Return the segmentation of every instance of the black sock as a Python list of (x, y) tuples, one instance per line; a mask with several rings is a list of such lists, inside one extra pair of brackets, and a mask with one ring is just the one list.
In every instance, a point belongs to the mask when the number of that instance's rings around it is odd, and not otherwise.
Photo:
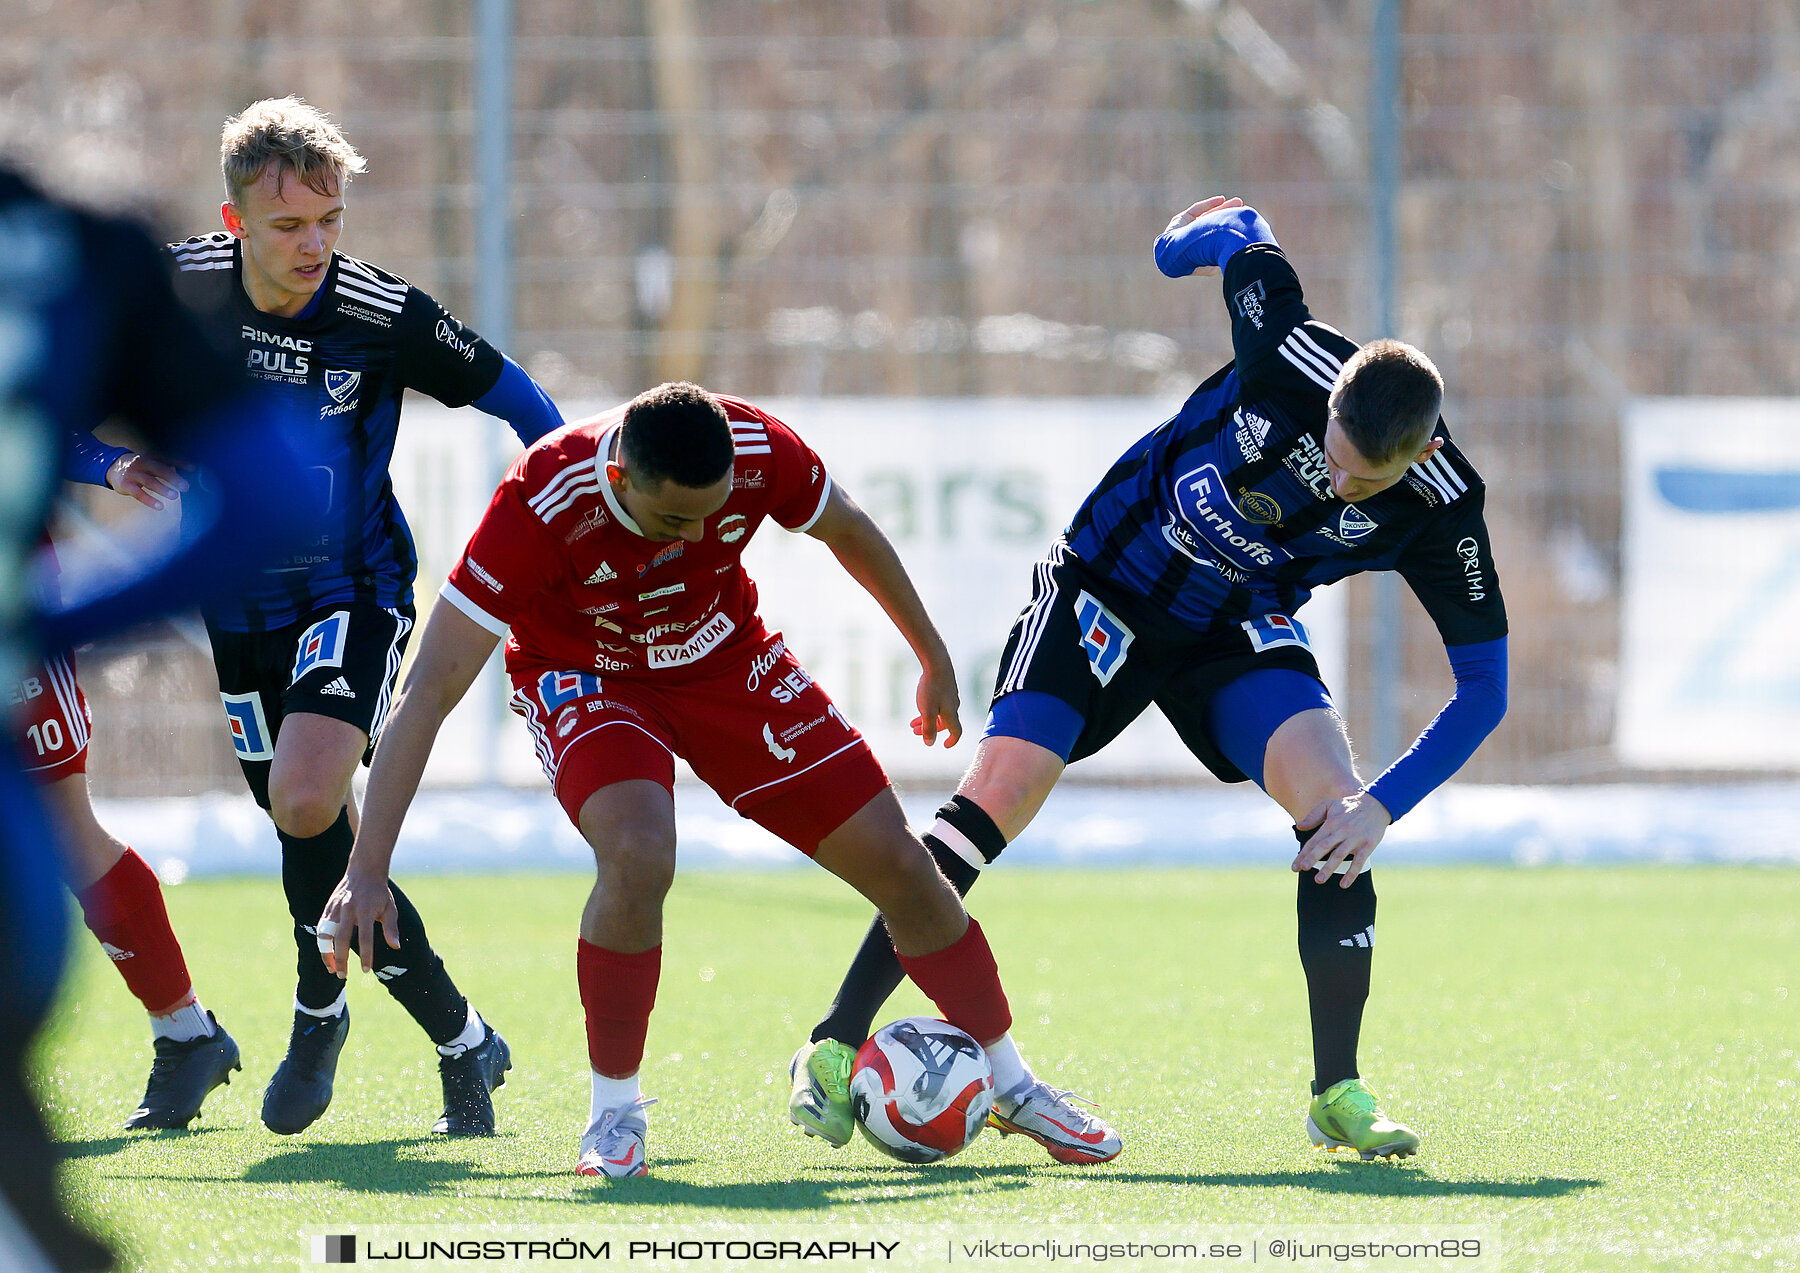
[[(296, 997), (305, 1007), (322, 1010), (336, 1001), (345, 984), (326, 969), (320, 956), (313, 927), (345, 871), (354, 839), (346, 809), (325, 833), (302, 840), (277, 831), (283, 847), (283, 883), (294, 924), (298, 977)], [(431, 947), (420, 915), (398, 885), (389, 881), (399, 915), (400, 950), (392, 949), (378, 933), (374, 964), (382, 984), (437, 1045), (458, 1037), (467, 1023), (467, 1004)]]
[[(877, 914), (857, 951), (829, 1011), (810, 1035), (814, 1043), (831, 1037), (857, 1048), (869, 1037), (874, 1017), (905, 977), (883, 918)], [(963, 854), (971, 851), (989, 864), (1006, 848), (1006, 840), (988, 814), (966, 796), (957, 795), (940, 807), (938, 822), (922, 838), (939, 867), (959, 895), (965, 896), (979, 877), (980, 869)]]
[(1357, 1051), (1363, 1010), (1370, 986), (1376, 900), (1371, 874), (1365, 871), (1346, 889), (1335, 875), (1324, 884), (1315, 883), (1311, 870), (1298, 876), (1297, 911), (1299, 952), (1307, 981), (1315, 1067), (1313, 1093), (1317, 1095), (1339, 1081), (1358, 1076)]

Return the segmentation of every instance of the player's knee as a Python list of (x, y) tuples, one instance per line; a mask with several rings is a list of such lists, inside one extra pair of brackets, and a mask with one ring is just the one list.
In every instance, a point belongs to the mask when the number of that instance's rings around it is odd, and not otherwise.
[(330, 791), (315, 783), (271, 783), (269, 792), (271, 816), (278, 829), (290, 837), (308, 839), (324, 834), (336, 823), (344, 808), (342, 792)]
[(672, 886), (676, 860), (674, 827), (646, 820), (621, 820), (595, 829), (589, 840), (595, 852), (599, 884), (615, 897), (641, 903), (660, 902)]

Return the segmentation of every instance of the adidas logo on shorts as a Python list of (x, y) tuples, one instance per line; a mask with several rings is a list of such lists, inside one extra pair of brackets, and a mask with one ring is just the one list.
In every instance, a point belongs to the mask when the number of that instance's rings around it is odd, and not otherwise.
[(348, 685), (341, 675), (322, 688), (321, 693), (329, 695), (351, 698), (355, 698), (356, 694)]
[(617, 579), (616, 573), (607, 562), (603, 561), (599, 566), (585, 581), (585, 586), (591, 586)]

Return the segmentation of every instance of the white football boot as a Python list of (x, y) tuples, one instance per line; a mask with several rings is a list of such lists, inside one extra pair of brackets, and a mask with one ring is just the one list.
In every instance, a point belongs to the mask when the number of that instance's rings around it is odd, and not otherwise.
[(640, 1097), (628, 1104), (605, 1110), (588, 1128), (581, 1140), (576, 1172), (586, 1176), (629, 1177), (648, 1174), (645, 1145), (647, 1131), (647, 1118), (644, 1111), (658, 1099)]
[(1021, 1092), (1011, 1095), (997, 1095), (987, 1123), (1004, 1135), (1021, 1134), (1041, 1144), (1056, 1162), (1078, 1165), (1102, 1163), (1118, 1156), (1122, 1149), (1122, 1139), (1106, 1122), (1080, 1108), (1075, 1102), (1093, 1103), (1035, 1079)]

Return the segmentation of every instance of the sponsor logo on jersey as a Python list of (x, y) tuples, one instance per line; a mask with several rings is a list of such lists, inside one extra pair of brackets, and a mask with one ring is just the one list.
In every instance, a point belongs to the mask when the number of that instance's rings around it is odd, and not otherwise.
[(1405, 479), (1407, 486), (1423, 497), (1427, 504), (1434, 507), (1442, 502), (1439, 493), (1430, 484), (1409, 469)]
[(594, 664), (597, 670), (606, 671), (626, 671), (633, 670), (634, 664), (614, 658), (606, 654), (596, 654)]
[(1238, 498), (1237, 507), (1244, 517), (1252, 523), (1264, 525), (1271, 525), (1280, 521), (1283, 515), (1283, 510), (1277, 501), (1264, 493), (1256, 491), (1246, 491)]
[(1266, 290), (1263, 280), (1257, 280), (1237, 293), (1233, 298), (1233, 302), (1241, 316), (1259, 331), (1264, 329)]
[(504, 589), (503, 585), (474, 559), (465, 557), (465, 563), (471, 573), (496, 594), (502, 593)]
[(439, 319), (434, 328), (434, 335), (437, 340), (459, 355), (467, 362), (473, 362), (476, 352), (476, 346), (473, 340), (464, 339), (447, 319)]
[(249, 341), (304, 353), (313, 351), (313, 342), (308, 339), (263, 331), (250, 325), (242, 325), (241, 330), (242, 338)]
[(1472, 602), (1485, 600), (1485, 576), (1480, 557), (1480, 545), (1474, 537), (1464, 537), (1455, 547), (1461, 562), (1467, 588), (1468, 600)]
[(598, 567), (584, 582), (586, 586), (592, 586), (616, 579), (617, 574), (604, 559)]
[(1344, 539), (1352, 542), (1365, 538), (1377, 528), (1377, 523), (1354, 504), (1348, 504), (1339, 518), (1338, 532)]
[(769, 751), (777, 759), (785, 763), (790, 763), (797, 757), (797, 750), (790, 748), (784, 747), (776, 740), (772, 727), (769, 723), (764, 723), (762, 734)]
[(641, 579), (650, 570), (682, 557), (685, 549), (686, 540), (680, 540), (662, 549), (649, 561), (638, 566), (637, 573)]
[(298, 641), (290, 681), (297, 682), (311, 671), (323, 668), (341, 668), (349, 621), (349, 611), (339, 610), (313, 624), (302, 633)]
[(387, 315), (370, 308), (344, 300), (340, 288), (340, 298), (338, 302), (338, 311), (348, 316), (356, 318), (382, 328), (390, 328), (393, 320)]
[(1315, 497), (1321, 499), (1332, 499), (1334, 495), (1328, 466), (1319, 443), (1309, 433), (1300, 437), (1293, 448), (1283, 460), (1284, 466), (1309, 488)]
[(564, 536), (565, 544), (573, 544), (588, 534), (605, 526), (611, 520), (604, 506), (597, 504), (585, 513), (571, 530)]
[(349, 403), (358, 392), (362, 374), (361, 370), (339, 370), (327, 369), (324, 374), (324, 382), (328, 393), (334, 401), (340, 404)]
[(1254, 651), (1259, 652), (1285, 646), (1295, 646), (1311, 650), (1310, 638), (1302, 622), (1285, 615), (1271, 614), (1242, 622), (1241, 626), (1247, 635)]
[(794, 703), (814, 682), (805, 669), (797, 666), (790, 669), (770, 686), (770, 696), (782, 704)]
[(583, 608), (580, 612), (592, 616), (597, 616), (613, 612), (620, 608), (622, 603), (617, 601), (611, 601), (599, 605)]
[(135, 957), (135, 952), (118, 947), (108, 942), (102, 941), (103, 950), (108, 958), (116, 962), (122, 962)]
[(779, 662), (786, 649), (784, 638), (777, 638), (766, 650), (753, 658), (746, 684), (746, 692), (755, 692), (760, 688), (763, 676), (773, 669)]
[(610, 621), (598, 614), (594, 614), (594, 620), (595, 626), (603, 628), (616, 633), (623, 633), (623, 629), (615, 623)]
[(726, 543), (734, 543), (743, 538), (747, 531), (747, 515), (734, 513), (721, 519), (717, 526), (719, 539)]
[(653, 624), (642, 633), (631, 634), (629, 639), (636, 644), (651, 644), (665, 636), (687, 632), (697, 626), (698, 621), (689, 622), (668, 621), (661, 623)]
[(1241, 406), (1234, 413), (1234, 439), (1245, 460), (1254, 461), (1261, 458), (1262, 450), (1273, 424), (1267, 419)]
[(322, 694), (353, 699), (357, 697), (355, 693), (350, 687), (344, 677), (339, 676), (323, 687), (319, 692)]
[(241, 760), (266, 761), (273, 759), (273, 744), (258, 694), (254, 692), (234, 695), (220, 692), (236, 754)]
[(310, 372), (310, 358), (283, 350), (253, 348), (248, 351), (245, 368), (251, 373), (265, 379), (273, 379), (293, 383), (303, 383)]
[(1128, 649), (1136, 635), (1102, 603), (1084, 590), (1079, 593), (1075, 608), (1083, 648), (1087, 654), (1093, 673), (1102, 686), (1107, 685), (1125, 663)]
[(638, 594), (637, 600), (642, 602), (666, 596), (678, 594), (685, 591), (685, 583), (677, 583)]
[(1274, 563), (1276, 549), (1239, 529), (1233, 515), (1237, 510), (1225, 495), (1225, 484), (1215, 464), (1207, 463), (1182, 476), (1175, 484), (1176, 509), (1186, 521), (1197, 530), (1215, 555), (1223, 555), (1246, 568), (1266, 567)]
[(732, 483), (733, 489), (761, 489), (765, 486), (764, 472), (760, 469), (746, 469), (734, 473)]
[(652, 668), (665, 668), (678, 666), (698, 660), (720, 643), (735, 630), (735, 624), (727, 614), (718, 613), (705, 623), (686, 641), (679, 645), (648, 646), (646, 651), (648, 666)]

